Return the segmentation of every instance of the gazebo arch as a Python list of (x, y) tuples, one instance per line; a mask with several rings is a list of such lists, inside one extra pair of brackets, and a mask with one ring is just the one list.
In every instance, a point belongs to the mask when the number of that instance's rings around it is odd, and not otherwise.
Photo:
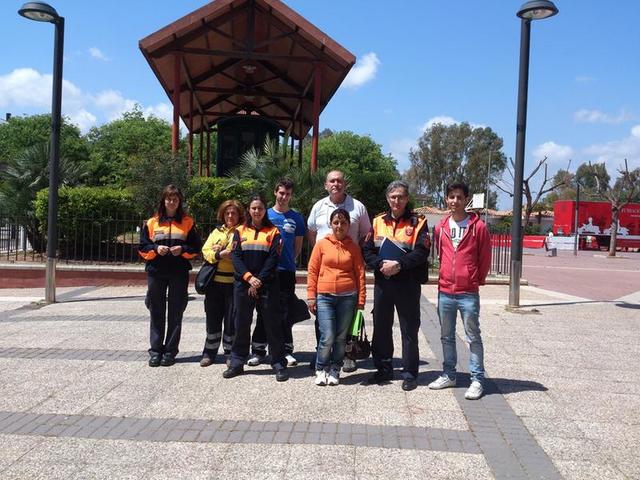
[[(193, 163), (193, 133), (200, 133), (200, 159), (202, 163), (202, 139), (210, 133), (220, 120), (232, 117), (263, 117), (273, 122), (292, 139), (298, 139), (299, 145), (313, 126), (311, 170), (317, 170), (317, 148), (320, 114), (355, 63), (355, 56), (279, 0), (216, 0), (181, 18), (141, 40), (138, 45), (173, 105), (173, 124), (172, 151), (177, 152), (179, 144), (179, 122), (181, 118), (188, 129), (189, 149), (189, 173)], [(299, 148), (299, 162), (303, 159)]]

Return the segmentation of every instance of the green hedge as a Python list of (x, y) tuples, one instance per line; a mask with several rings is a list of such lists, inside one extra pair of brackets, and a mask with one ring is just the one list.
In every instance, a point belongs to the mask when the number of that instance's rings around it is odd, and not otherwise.
[(216, 214), (219, 206), (222, 202), (228, 199), (235, 199), (239, 201), (244, 205), (248, 199), (251, 193), (259, 189), (255, 181), (251, 180), (234, 181), (228, 178), (208, 177), (193, 177), (189, 182), (185, 195), (189, 213), (195, 218), (197, 223), (215, 223)]
[[(61, 187), (59, 191), (58, 208), (58, 225), (59, 251), (62, 257), (105, 258), (113, 254), (105, 243), (126, 245), (130, 248), (137, 243), (137, 235), (133, 238), (133, 233), (140, 224), (133, 197), (127, 189), (108, 187)], [(43, 235), (47, 232), (48, 188), (38, 191), (34, 204), (36, 216), (41, 226)]]

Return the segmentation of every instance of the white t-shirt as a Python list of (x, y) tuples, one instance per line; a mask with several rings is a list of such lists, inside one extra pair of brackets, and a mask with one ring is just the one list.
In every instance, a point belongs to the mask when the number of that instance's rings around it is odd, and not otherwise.
[(308, 229), (317, 233), (316, 241), (320, 240), (332, 232), (330, 225), (330, 216), (333, 211), (338, 208), (342, 208), (349, 212), (350, 218), (349, 236), (356, 243), (371, 230), (371, 223), (365, 206), (359, 201), (348, 195), (346, 195), (344, 202), (339, 204), (334, 204), (328, 196), (315, 203), (309, 215), (307, 225)]
[(471, 217), (467, 215), (462, 221), (456, 222), (451, 216), (449, 219), (449, 225), (451, 233), (451, 238), (454, 249), (457, 249), (458, 246), (465, 234)]

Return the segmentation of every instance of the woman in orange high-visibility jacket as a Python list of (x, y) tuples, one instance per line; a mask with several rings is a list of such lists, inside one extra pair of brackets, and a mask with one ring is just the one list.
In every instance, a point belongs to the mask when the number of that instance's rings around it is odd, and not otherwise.
[(201, 240), (195, 228), (193, 219), (184, 212), (184, 198), (179, 188), (174, 185), (167, 185), (164, 189), (155, 215), (144, 224), (140, 237), (139, 253), (146, 261), (145, 270), (148, 274), (148, 288), (145, 303), (150, 312), (150, 331), (149, 366), (153, 367), (174, 365), (177, 354), (181, 331), (183, 313), (187, 305), (190, 262), (201, 250)]
[(252, 322), (254, 309), (259, 311), (263, 319), (271, 360), (271, 365), (275, 372), (277, 381), (288, 381), (284, 345), (283, 319), (279, 309), (279, 286), (276, 271), (281, 248), (281, 240), (278, 228), (271, 223), (266, 212), (266, 203), (260, 195), (252, 195), (248, 205), (248, 217), (245, 224), (238, 226), (234, 232), (232, 260), (235, 272), (234, 280), (235, 336), (232, 346), (230, 367), (223, 373), (223, 378), (232, 378), (244, 373), (244, 365), (249, 355)]

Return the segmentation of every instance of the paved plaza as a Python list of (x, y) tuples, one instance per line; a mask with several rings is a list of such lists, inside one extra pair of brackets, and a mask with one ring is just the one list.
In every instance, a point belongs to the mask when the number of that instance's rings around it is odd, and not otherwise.
[[(491, 285), (482, 289), (482, 326), (489, 383), (486, 396), (477, 402), (466, 400), (468, 350), (459, 331), (459, 352), (462, 367), (457, 388), (431, 392), (426, 385), (440, 373), (441, 359), (438, 322), (435, 310), (436, 286), (423, 286), (420, 382), (417, 390), (403, 393), (398, 371), (394, 382), (380, 387), (361, 384), (374, 370), (371, 361), (364, 362), (356, 372), (344, 375), (338, 387), (315, 387), (308, 363), (314, 350), (314, 329), (310, 320), (293, 328), (300, 365), (291, 369), (291, 380), (277, 384), (268, 366), (248, 367), (246, 375), (230, 380), (222, 379), (223, 361), (202, 369), (198, 363), (205, 334), (202, 296), (195, 295), (187, 308), (178, 363), (171, 368), (147, 368), (148, 313), (143, 305), (144, 287), (84, 287), (59, 289), (59, 303), (46, 306), (33, 303), (42, 297), (42, 290), (0, 290), (0, 474), (3, 479), (65, 478), (206, 479), (308, 479), (456, 478), (465, 479), (505, 478), (640, 479), (640, 376), (634, 362), (639, 352), (640, 296), (626, 293), (623, 300), (596, 301), (530, 286), (522, 287), (522, 313), (506, 312), (507, 286)], [(400, 342), (397, 323), (394, 329), (397, 358)], [(370, 286), (367, 310), (371, 309), (372, 291)]]

